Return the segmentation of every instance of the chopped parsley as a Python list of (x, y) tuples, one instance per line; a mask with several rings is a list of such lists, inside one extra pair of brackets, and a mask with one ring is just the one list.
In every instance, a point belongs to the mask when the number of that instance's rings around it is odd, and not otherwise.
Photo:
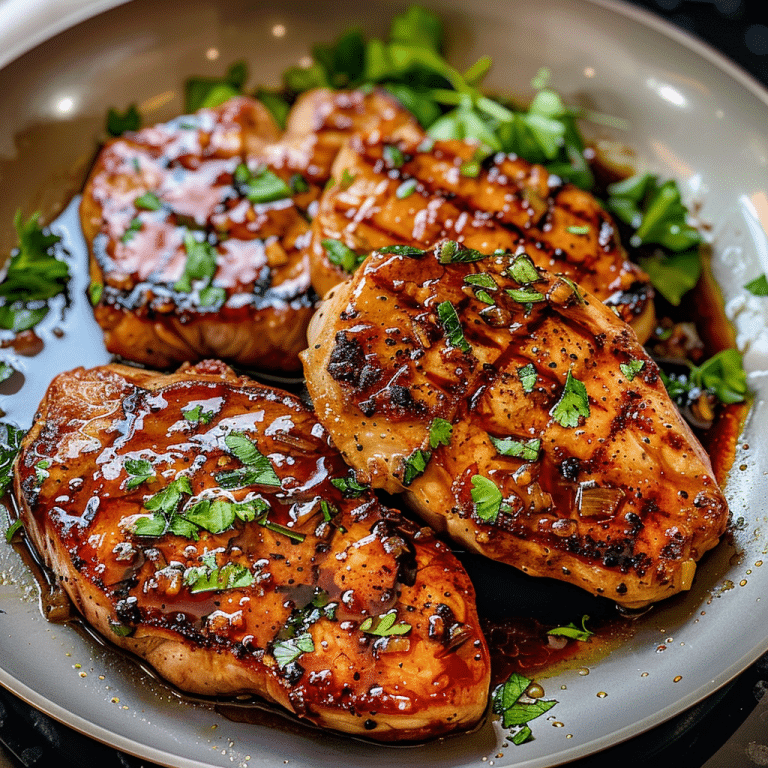
[(304, 653), (309, 653), (314, 652), (315, 648), (311, 634), (306, 632), (291, 639), (278, 641), (273, 644), (272, 653), (280, 669), (283, 669), (290, 664), (294, 662)]
[(37, 486), (41, 486), (50, 475), (49, 470), (51, 466), (51, 462), (50, 459), (40, 459), (35, 465), (35, 482)]
[(366, 257), (358, 254), (341, 241), (333, 239), (325, 239), (321, 241), (322, 246), (325, 250), (330, 262), (349, 274), (353, 273)]
[(211, 422), (215, 415), (215, 411), (211, 410), (203, 410), (203, 405), (199, 403), (193, 406), (187, 406), (182, 409), (182, 414), (185, 420), (195, 425), (200, 424), (208, 425)]
[(204, 281), (204, 287), (210, 284), (216, 272), (216, 250), (208, 241), (198, 241), (191, 232), (186, 232), (184, 238), (184, 245), (187, 256), (182, 274), (174, 285), (174, 289), (179, 292), (190, 293), (193, 289), (192, 281)]
[(726, 349), (713, 356), (699, 366), (691, 366), (688, 374), (667, 374), (662, 371), (660, 375), (670, 396), (679, 406), (685, 406), (697, 398), (702, 391), (710, 392), (722, 403), (731, 404), (745, 401), (748, 393), (746, 374), (744, 370), (741, 356), (736, 349)]
[(402, 182), (396, 189), (395, 194), (398, 199), (406, 199), (412, 195), (415, 191), (418, 183), (415, 177)]
[(427, 450), (417, 449), (405, 459), (402, 484), (407, 487), (418, 477), (424, 473), (431, 457), (431, 452)]
[(138, 130), (141, 125), (141, 117), (135, 103), (128, 106), (124, 112), (120, 112), (113, 107), (108, 110), (106, 121), (106, 130), (110, 137), (119, 137), (125, 132)]
[(126, 487), (127, 490), (132, 490), (156, 475), (150, 462), (145, 459), (127, 459), (124, 463), (124, 468), (129, 477)]
[(9, 423), (4, 422), (0, 422), (0, 497), (4, 494), (6, 490), (12, 482), (13, 478), (12, 469), (13, 463), (20, 448), (22, 438), (24, 437), (25, 431)]
[(545, 296), (540, 292), (528, 288), (512, 289), (510, 288), (505, 291), (514, 301), (524, 304), (530, 304), (543, 301), (545, 300)]
[(224, 489), (231, 489), (240, 488), (252, 485), (260, 485), (274, 487), (280, 487), (281, 483), (268, 457), (264, 456), (247, 436), (239, 432), (231, 432), (225, 438), (225, 444), (229, 452), (239, 460), (244, 466), (238, 469), (220, 472), (215, 475), (216, 482)]
[(218, 567), (216, 563), (215, 553), (209, 552), (201, 558), (203, 565), (190, 567), (184, 573), (183, 584), (189, 588), (192, 594), (211, 591), (222, 591), (230, 589), (246, 588), (253, 585), (255, 580), (249, 569), (239, 564), (230, 562)]
[(437, 313), (440, 321), (444, 328), (446, 340), (451, 347), (457, 348), (466, 353), (471, 352), (471, 346), (465, 339), (463, 330), (456, 310), (450, 301), (444, 301), (437, 305)]
[(16, 371), (14, 367), (8, 363), (4, 361), (0, 361), (0, 383), (1, 383), (9, 379)]
[(429, 430), (429, 442), (430, 448), (434, 450), (441, 445), (450, 445), (451, 438), (453, 429), (453, 425), (448, 421), (439, 417), (435, 417), (431, 422)]
[(142, 226), (141, 219), (137, 216), (130, 221), (128, 226), (120, 239), (121, 243), (126, 244), (132, 240), (136, 233), (140, 231)]
[(587, 418), (590, 414), (589, 400), (585, 385), (573, 376), (569, 369), (560, 398), (550, 411), (550, 414), (557, 423), (566, 428), (573, 428), (578, 426), (580, 418)]
[(291, 197), (292, 191), (287, 183), (266, 166), (259, 166), (254, 172), (244, 163), (240, 163), (234, 171), (234, 183), (239, 193), (255, 204), (273, 202)]
[(455, 241), (445, 241), (440, 247), (438, 254), (438, 259), (441, 264), (462, 263), (470, 263), (487, 258), (487, 255), (473, 249), (467, 248)]
[(632, 359), (628, 362), (619, 365), (621, 371), (627, 379), (628, 381), (632, 381), (640, 372), (645, 367), (645, 361), (637, 359)]
[(513, 262), (507, 270), (507, 274), (513, 279), (521, 285), (527, 286), (532, 283), (540, 281), (542, 279), (533, 262), (528, 255), (522, 254), (515, 258)]
[(383, 148), (383, 158), (389, 167), (400, 169), (405, 163), (405, 157), (400, 149), (397, 145), (387, 144)]
[(510, 437), (506, 438), (496, 438), (489, 434), (490, 440), (500, 455), (523, 459), (526, 461), (537, 461), (541, 450), (541, 439), (525, 439), (521, 440)]
[(359, 625), (359, 629), (363, 632), (382, 637), (404, 635), (410, 632), (412, 628), (410, 624), (403, 622), (395, 623), (397, 616), (396, 611), (391, 611), (377, 617), (368, 617)]
[(535, 387), (537, 380), (537, 374), (534, 365), (530, 363), (517, 368), (517, 374), (525, 393), (528, 394), (532, 392)]
[(378, 249), (378, 252), (382, 254), (393, 254), (417, 259), (422, 257), (426, 254), (425, 250), (409, 245), (390, 245)]
[(147, 191), (135, 199), (134, 202), (135, 207), (143, 210), (154, 211), (162, 209), (162, 202), (155, 193), (151, 191)]
[(359, 483), (353, 475), (350, 476), (337, 478), (331, 478), (331, 482), (342, 494), (344, 498), (356, 498), (370, 490), (370, 486)]

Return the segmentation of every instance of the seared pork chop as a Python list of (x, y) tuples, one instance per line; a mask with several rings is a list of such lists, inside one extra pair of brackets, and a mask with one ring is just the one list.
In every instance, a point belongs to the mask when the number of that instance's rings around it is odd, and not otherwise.
[(309, 348), (302, 354), (307, 384), (318, 416), (360, 481), (404, 495), (428, 523), (472, 549), (534, 575), (569, 581), (627, 607), (639, 607), (689, 588), (699, 557), (718, 542), (729, 513), (706, 454), (668, 396), (655, 365), (630, 329), (613, 311), (570, 280), (535, 267), (525, 251), (485, 255), (448, 241), (426, 251), (401, 246), (371, 254), (348, 282), (336, 286), (310, 325)]
[(460, 564), (428, 528), (419, 528), (380, 503), (369, 490), (358, 485), (313, 414), (295, 397), (235, 376), (221, 363), (205, 362), (168, 376), (117, 365), (60, 374), (52, 383), (15, 465), (15, 483), (25, 530), (86, 620), (114, 643), (147, 660), (162, 676), (182, 690), (207, 695), (256, 694), (315, 724), (380, 740), (420, 739), (471, 726), (482, 716), (488, 696), (489, 658), (477, 619), (472, 585)]
[(113, 140), (104, 146), (87, 182), (80, 209), (82, 226), (91, 253), (92, 300), (96, 319), (103, 329), (107, 350), (131, 361), (165, 369), (181, 362), (217, 357), (245, 368), (296, 370), (314, 300), (302, 251), (309, 227), (292, 199), (291, 182), (259, 161), (260, 150), (278, 138), (278, 130), (264, 106), (246, 97), (231, 100), (217, 109), (208, 109)]
[(652, 334), (654, 319), (653, 292), (647, 276), (627, 258), (612, 220), (591, 194), (548, 173), (544, 167), (501, 153), (482, 163), (476, 159), (477, 145), (466, 141), (436, 141), (395, 129), (388, 135), (375, 132), (365, 136), (354, 136), (339, 153), (332, 169), (336, 184), (323, 194), (312, 228), (312, 242), (309, 250), (313, 285), (321, 296), (347, 277), (356, 264), (353, 253), (344, 264), (328, 241), (336, 241), (361, 256), (385, 245), (406, 244), (423, 248), (445, 237), (490, 254), (494, 249), (513, 250), (522, 244), (536, 264), (552, 272), (562, 273), (611, 306), (632, 325), (643, 342)]

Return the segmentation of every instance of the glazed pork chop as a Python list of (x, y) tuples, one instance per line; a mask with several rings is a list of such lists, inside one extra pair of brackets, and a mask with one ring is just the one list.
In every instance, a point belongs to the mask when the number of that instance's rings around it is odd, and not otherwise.
[(420, 528), (379, 503), (371, 491), (357, 484), (313, 414), (296, 397), (236, 376), (221, 363), (209, 361), (166, 375), (115, 365), (61, 374), (53, 381), (15, 464), (15, 484), (25, 531), (85, 619), (113, 643), (147, 660), (163, 677), (184, 691), (211, 696), (256, 694), (313, 723), (382, 741), (428, 738), (473, 725), (484, 713), (489, 687), (489, 655), (478, 624), (472, 585), (458, 561), (428, 528)]
[(319, 418), (360, 481), (404, 496), (429, 524), (471, 549), (532, 574), (570, 582), (629, 607), (639, 607), (690, 588), (698, 559), (717, 543), (726, 526), (728, 509), (706, 454), (667, 395), (657, 367), (638, 342), (633, 330), (597, 299), (568, 279), (536, 268), (526, 252), (485, 255), (448, 240), (428, 250), (397, 246), (372, 253), (351, 279), (335, 288), (310, 324), (309, 347), (302, 355), (307, 385)]
[(115, 139), (104, 146), (88, 179), (80, 208), (82, 228), (91, 254), (91, 295), (96, 319), (103, 330), (108, 351), (135, 362), (162, 369), (215, 356), (242, 367), (296, 370), (314, 300), (301, 247), (305, 246), (309, 227), (293, 200), (290, 182), (258, 160), (261, 149), (278, 138), (278, 129), (264, 106), (246, 97), (231, 100), (217, 109), (209, 109)]
[(616, 310), (623, 319), (633, 325), (642, 342), (650, 336), (654, 324), (653, 291), (646, 274), (628, 259), (610, 216), (591, 194), (548, 173), (544, 167), (501, 153), (482, 162), (477, 159), (478, 145), (469, 141), (437, 140), (395, 130), (388, 134), (355, 135), (338, 154), (332, 170), (336, 183), (323, 194), (312, 227), (312, 240), (309, 250), (313, 285), (321, 296), (348, 276), (359, 261), (354, 257), (394, 243), (425, 248), (443, 237), (460, 242), (467, 247), (489, 253), (496, 249), (513, 250), (523, 245), (535, 263), (549, 271), (564, 274)]

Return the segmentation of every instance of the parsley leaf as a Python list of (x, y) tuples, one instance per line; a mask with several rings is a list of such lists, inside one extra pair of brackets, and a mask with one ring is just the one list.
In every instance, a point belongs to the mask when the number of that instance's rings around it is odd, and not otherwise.
[(586, 622), (590, 617), (587, 615), (583, 615), (581, 621), (581, 628), (572, 622), (567, 625), (553, 628), (547, 631), (548, 635), (562, 636), (582, 642), (589, 642), (594, 633), (586, 628)]
[(191, 405), (182, 408), (182, 414), (185, 420), (193, 424), (209, 424), (215, 416), (215, 411), (212, 410), (204, 411), (202, 404), (199, 403), (193, 406)]
[(292, 197), (292, 191), (289, 185), (281, 178), (266, 166), (259, 166), (254, 172), (244, 163), (240, 163), (237, 167), (234, 174), (234, 183), (239, 192), (252, 203), (267, 203)]
[(288, 665), (294, 662), (304, 653), (312, 653), (315, 649), (314, 643), (311, 634), (307, 632), (287, 640), (278, 641), (273, 644), (272, 653), (280, 669), (284, 668)]
[(533, 391), (537, 380), (537, 374), (535, 368), (532, 363), (527, 364), (527, 365), (517, 368), (517, 374), (525, 393), (528, 394)]
[(24, 436), (25, 431), (9, 423), (4, 422), (0, 422), (0, 496), (2, 496), (13, 480), (12, 467), (17, 454), (20, 448), (21, 441)]
[(268, 457), (264, 456), (250, 439), (241, 432), (232, 432), (225, 437), (225, 443), (230, 453), (240, 460), (244, 467), (229, 471), (220, 472), (214, 477), (221, 487), (227, 489), (239, 488), (251, 485), (262, 485), (274, 487), (280, 487), (281, 483)]
[(247, 79), (247, 69), (244, 62), (235, 62), (228, 69), (224, 76), (220, 78), (209, 78), (197, 77), (189, 78), (185, 84), (185, 111), (190, 114), (202, 108), (213, 108), (240, 94)]
[(231, 562), (219, 567), (213, 563), (204, 561), (204, 566), (194, 566), (186, 570), (184, 574), (184, 584), (189, 587), (191, 594), (210, 591), (223, 591), (229, 589), (245, 588), (253, 585), (255, 581), (253, 574), (244, 566)]
[[(538, 699), (526, 701), (521, 700), (532, 681), (517, 673), (512, 673), (507, 681), (496, 687), (491, 694), (492, 708), (493, 712), (501, 716), (503, 728), (515, 728), (519, 726), (524, 726), (529, 722), (545, 713), (557, 704), (557, 700), (548, 700)], [(526, 738), (518, 741), (513, 738), (514, 743), (520, 743), (530, 737), (530, 730), (523, 729)]]
[(645, 366), (645, 361), (637, 359), (631, 359), (626, 363), (621, 363), (619, 366), (621, 371), (627, 379), (628, 381), (632, 381)]
[(410, 486), (415, 479), (424, 473), (431, 457), (431, 451), (425, 450), (417, 449), (405, 460), (404, 465), (403, 479), (402, 482), (405, 487)]
[(209, 284), (216, 272), (216, 249), (206, 241), (197, 241), (191, 232), (186, 232), (184, 238), (184, 243), (187, 256), (183, 272), (174, 285), (175, 291), (190, 293), (193, 289), (192, 280), (201, 280)]
[(354, 475), (346, 477), (331, 478), (331, 482), (342, 494), (344, 498), (356, 498), (368, 491), (370, 487), (366, 485), (358, 483)]
[(441, 264), (462, 263), (470, 263), (487, 258), (487, 255), (473, 249), (466, 248), (455, 241), (450, 240), (443, 243), (440, 247), (438, 259)]
[(494, 524), (497, 519), (501, 508), (503, 496), (500, 490), (493, 481), (481, 475), (474, 475), (471, 479), (472, 488), (471, 491), (471, 496), (475, 506), (475, 512), (478, 518), (484, 522)]
[(434, 450), (441, 445), (450, 445), (451, 438), (453, 429), (453, 425), (448, 421), (439, 417), (435, 417), (430, 424), (429, 433), (429, 442), (430, 448)]
[(124, 468), (129, 476), (129, 480), (126, 484), (126, 489), (130, 491), (156, 475), (149, 461), (145, 459), (127, 459), (124, 463)]
[(366, 257), (363, 255), (359, 255), (341, 241), (332, 239), (323, 239), (321, 243), (327, 254), (330, 262), (349, 274), (353, 273)]
[(532, 283), (540, 281), (541, 277), (535, 266), (529, 256), (522, 254), (517, 256), (507, 270), (508, 275), (521, 285), (527, 286)]
[(744, 285), (744, 288), (754, 295), (761, 297), (768, 296), (768, 279), (766, 278), (766, 274), (761, 274), (760, 276), (750, 281)]
[(569, 369), (560, 398), (550, 411), (550, 415), (562, 426), (566, 428), (573, 428), (578, 426), (580, 417), (587, 418), (590, 414), (590, 409), (587, 391), (585, 385), (573, 376)]
[(130, 131), (135, 131), (139, 129), (141, 125), (141, 117), (135, 104), (130, 104), (123, 113), (112, 107), (108, 111), (106, 121), (106, 130), (110, 137), (119, 137), (124, 133)]
[(443, 326), (447, 343), (452, 347), (460, 349), (462, 352), (467, 353), (471, 352), (471, 346), (465, 339), (463, 330), (456, 310), (451, 302), (446, 300), (437, 305), (437, 313), (440, 321)]
[(520, 458), (526, 461), (537, 461), (541, 450), (541, 439), (525, 439), (521, 440), (510, 437), (506, 438), (499, 438), (489, 435), (490, 440), (500, 455)]
[(397, 617), (396, 611), (391, 611), (377, 617), (368, 617), (359, 625), (359, 629), (363, 632), (383, 637), (407, 634), (413, 628), (410, 624), (403, 622), (394, 624)]

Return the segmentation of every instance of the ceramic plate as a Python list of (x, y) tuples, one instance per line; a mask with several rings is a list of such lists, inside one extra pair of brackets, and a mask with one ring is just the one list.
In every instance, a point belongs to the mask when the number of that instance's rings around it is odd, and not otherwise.
[[(768, 531), (768, 445), (762, 437), (768, 429), (768, 300), (751, 297), (740, 286), (768, 269), (768, 197), (767, 148), (768, 96), (753, 80), (708, 48), (631, 6), (584, 0), (474, 0), (470, 13), (461, 0), (434, 2), (447, 23), (450, 59), (461, 68), (490, 53), (495, 63), (487, 82), (492, 89), (520, 96), (531, 95), (530, 81), (542, 65), (550, 68), (552, 85), (572, 104), (620, 119), (611, 125), (585, 125), (588, 135), (620, 140), (635, 149), (637, 166), (677, 179), (687, 201), (710, 227), (715, 271), (746, 362), (755, 399), (726, 488), (734, 519), (730, 535), (701, 565), (692, 592), (657, 606), (628, 641), (598, 662), (543, 680), (548, 697), (559, 700), (550, 717), (533, 722), (535, 739), (519, 748), (505, 743), (503, 732), (490, 720), (475, 733), (407, 749), (374, 746), (268, 718), (262, 723), (238, 723), (206, 705), (183, 702), (132, 664), (70, 627), (50, 624), (40, 616), (37, 585), (13, 548), (0, 543), (0, 684), (70, 726), (128, 752), (167, 766), (289, 766), (293, 768), (431, 766), (551, 766), (582, 757), (648, 729), (706, 697), (768, 649)], [(220, 75), (235, 59), (247, 60), (253, 84), (278, 85), (281, 71), (308, 54), (311, 42), (332, 40), (351, 24), (382, 36), (400, 3), (341, 0), (285, 3), (274, 0), (137, 0), (129, 3), (4, 0), (0, 5), (0, 97), (4, 117), (0, 129), (0, 252), (7, 253), (15, 238), (11, 225), (16, 208), (51, 218), (83, 183), (108, 108), (139, 104), (147, 124), (174, 116), (182, 110), (181, 86), (187, 75)], [(0, 391), (5, 418), (26, 426), (53, 373), (76, 366), (100, 364), (109, 359), (83, 297), (85, 284), (75, 284), (62, 338), (43, 328), (44, 350), (33, 358), (3, 349), (20, 373)], [(72, 209), (63, 224), (72, 239), (79, 237)]]

